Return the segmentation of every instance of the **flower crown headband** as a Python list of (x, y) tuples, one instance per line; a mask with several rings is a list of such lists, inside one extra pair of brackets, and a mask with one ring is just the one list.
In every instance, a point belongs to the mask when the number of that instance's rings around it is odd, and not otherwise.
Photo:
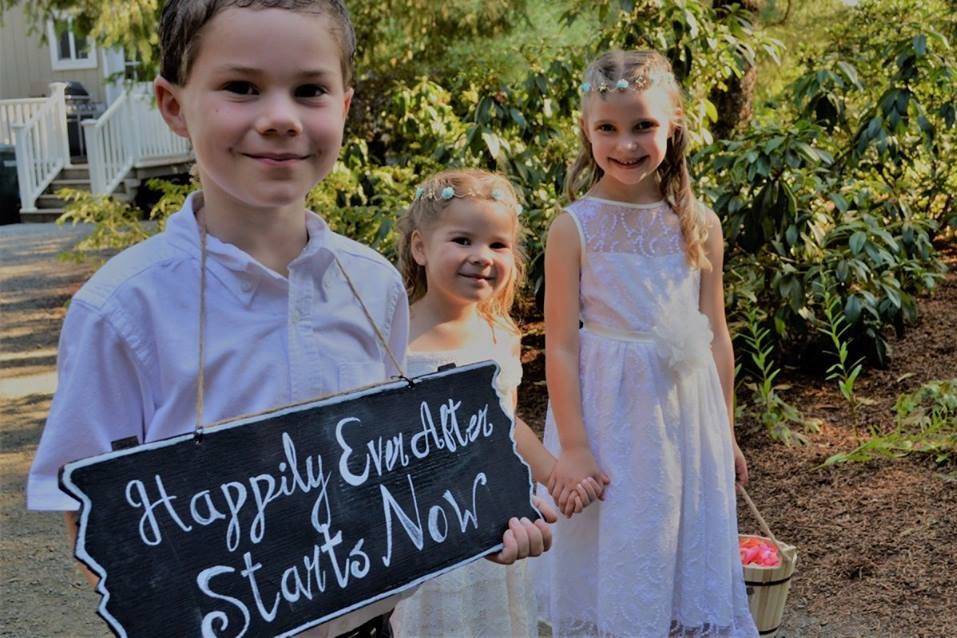
[[(473, 190), (458, 192), (453, 186), (449, 185), (445, 186), (438, 190), (433, 187), (426, 188), (420, 185), (416, 187), (414, 201), (417, 201), (426, 199), (434, 201), (449, 201), (455, 198), (460, 198), (464, 199), (469, 198), (486, 199), (483, 195)], [(520, 203), (511, 201), (504, 190), (497, 188), (493, 188), (490, 194), (492, 200), (510, 205), (514, 208), (516, 215), (520, 215), (523, 211), (523, 207)]]
[(603, 95), (612, 90), (616, 90), (621, 93), (630, 88), (639, 91), (644, 90), (654, 84), (673, 82), (673, 76), (668, 72), (661, 70), (646, 70), (641, 72), (630, 81), (624, 78), (618, 80), (613, 85), (603, 79), (597, 86), (593, 86), (591, 82), (587, 81), (583, 82), (579, 87), (579, 91), (583, 94), (589, 94), (594, 90)]

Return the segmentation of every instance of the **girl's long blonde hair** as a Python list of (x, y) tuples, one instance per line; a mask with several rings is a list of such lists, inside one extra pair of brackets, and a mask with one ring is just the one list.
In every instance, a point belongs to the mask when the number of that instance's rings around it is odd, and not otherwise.
[[(696, 202), (691, 186), (686, 157), (687, 149), (686, 125), (681, 91), (667, 59), (656, 51), (648, 50), (625, 51), (613, 50), (605, 53), (589, 65), (585, 72), (584, 81), (591, 88), (582, 94), (581, 111), (583, 120), (587, 120), (589, 101), (595, 99), (607, 99), (599, 87), (614, 87), (618, 81), (624, 79), (630, 84), (628, 90), (646, 90), (652, 87), (659, 87), (666, 91), (671, 99), (673, 108), (672, 122), (673, 132), (669, 139), (665, 156), (657, 171), (662, 194), (678, 216), (688, 262), (699, 269), (710, 270), (711, 265), (705, 254), (704, 245), (708, 235), (702, 207)], [(575, 201), (580, 193), (590, 189), (603, 177), (603, 172), (596, 162), (583, 126), (579, 130), (580, 150), (566, 177), (565, 192), (570, 201)]]
[[(441, 222), (443, 212), (455, 199), (477, 199), (499, 202), (513, 213), (516, 232), (512, 246), (514, 265), (510, 278), (498, 293), (478, 306), (479, 313), (491, 325), (499, 324), (517, 335), (519, 330), (510, 313), (518, 290), (525, 276), (526, 258), (521, 241), (522, 229), (518, 216), (520, 207), (515, 189), (505, 177), (491, 172), (475, 169), (455, 169), (441, 172), (427, 179), (419, 185), (416, 197), (397, 225), (399, 269), (402, 275), (411, 304), (422, 298), (429, 289), (425, 268), (417, 263), (412, 253), (412, 236), (417, 231), (421, 234), (428, 232)], [(441, 194), (448, 188), (452, 189), (450, 198), (444, 199)]]

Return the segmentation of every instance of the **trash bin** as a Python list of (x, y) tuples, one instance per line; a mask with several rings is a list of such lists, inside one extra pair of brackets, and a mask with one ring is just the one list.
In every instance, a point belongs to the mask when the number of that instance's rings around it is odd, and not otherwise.
[(19, 188), (16, 165), (15, 146), (0, 144), (0, 224), (18, 223), (20, 219), (19, 212), (20, 207)]
[(104, 110), (102, 106), (94, 103), (91, 96), (81, 83), (74, 81), (68, 81), (65, 90), (65, 104), (68, 140), (71, 158), (86, 158), (85, 138), (81, 122), (86, 119), (97, 118)]

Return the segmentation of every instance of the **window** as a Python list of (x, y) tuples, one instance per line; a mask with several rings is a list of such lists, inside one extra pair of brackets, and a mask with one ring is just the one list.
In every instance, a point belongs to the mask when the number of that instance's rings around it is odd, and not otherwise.
[(75, 28), (73, 19), (70, 15), (48, 20), (48, 40), (50, 51), (52, 68), (56, 71), (78, 69), (89, 69), (96, 68), (96, 50), (91, 40), (85, 35), (79, 34)]

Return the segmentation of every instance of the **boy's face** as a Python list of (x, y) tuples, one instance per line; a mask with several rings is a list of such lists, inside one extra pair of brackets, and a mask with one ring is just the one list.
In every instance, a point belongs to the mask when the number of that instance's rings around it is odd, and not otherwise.
[(155, 83), (159, 108), (173, 131), (192, 140), (206, 201), (217, 200), (248, 208), (273, 209), (302, 203), (309, 189), (328, 174), (337, 158), (353, 90), (343, 87), (339, 46), (326, 16), (282, 9), (227, 8), (203, 27), (197, 55), (184, 86), (173, 85), (160, 76)]

